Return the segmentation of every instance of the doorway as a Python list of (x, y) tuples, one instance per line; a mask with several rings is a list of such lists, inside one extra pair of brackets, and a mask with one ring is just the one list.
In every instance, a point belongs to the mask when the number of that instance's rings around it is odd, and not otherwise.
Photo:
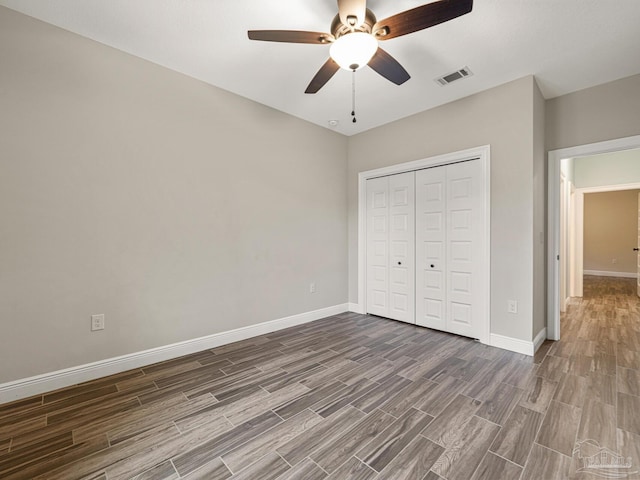
[[(636, 183), (609, 182), (609, 186), (591, 187), (574, 190), (572, 198), (567, 196), (567, 186), (561, 191), (563, 173), (566, 183), (568, 169), (563, 167), (566, 162), (581, 158), (640, 149), (640, 135), (620, 139), (568, 148), (549, 152), (548, 194), (548, 286), (547, 339), (560, 340), (560, 312), (566, 299), (560, 293), (568, 289), (571, 296), (581, 296), (583, 287), (582, 277), (583, 267), (583, 217), (584, 193), (607, 190), (618, 190), (638, 188), (640, 185)], [(561, 226), (573, 225), (574, 229), (567, 229), (564, 234)], [(572, 206), (566, 207), (567, 197)], [(573, 242), (566, 238), (575, 235)], [(571, 250), (571, 244), (578, 247)]]

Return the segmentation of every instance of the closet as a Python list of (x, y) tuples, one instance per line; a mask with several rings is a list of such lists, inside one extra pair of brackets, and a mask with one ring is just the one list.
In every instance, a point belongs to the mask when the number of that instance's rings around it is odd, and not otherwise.
[(486, 255), (485, 194), (481, 161), (470, 160), (370, 179), (366, 181), (366, 307), (368, 313), (479, 339), (482, 329), (487, 321), (488, 287), (484, 283), (488, 266)]

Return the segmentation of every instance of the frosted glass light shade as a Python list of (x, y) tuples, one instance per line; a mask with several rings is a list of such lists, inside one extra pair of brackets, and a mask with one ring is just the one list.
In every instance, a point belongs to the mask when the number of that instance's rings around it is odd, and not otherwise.
[(348, 70), (357, 70), (365, 66), (371, 59), (376, 52), (378, 47), (378, 42), (372, 35), (362, 32), (355, 32), (346, 34), (337, 39), (331, 46), (330, 51), (331, 58), (342, 68)]

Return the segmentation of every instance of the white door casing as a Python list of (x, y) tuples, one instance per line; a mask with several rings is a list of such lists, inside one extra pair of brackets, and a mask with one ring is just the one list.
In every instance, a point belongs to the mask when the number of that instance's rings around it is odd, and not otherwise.
[(637, 294), (640, 298), (640, 240), (640, 192), (638, 195), (638, 230), (636, 250), (637, 256), (637, 277), (636, 281), (637, 285)]

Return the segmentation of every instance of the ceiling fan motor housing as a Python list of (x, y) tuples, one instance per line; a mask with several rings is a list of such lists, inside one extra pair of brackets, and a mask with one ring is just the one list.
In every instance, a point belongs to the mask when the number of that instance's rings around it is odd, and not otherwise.
[(347, 25), (343, 24), (338, 13), (334, 18), (331, 25), (331, 34), (337, 39), (343, 35), (355, 32), (361, 32), (371, 34), (373, 27), (377, 21), (375, 16), (371, 10), (366, 9), (365, 20), (363, 24), (355, 26)]

